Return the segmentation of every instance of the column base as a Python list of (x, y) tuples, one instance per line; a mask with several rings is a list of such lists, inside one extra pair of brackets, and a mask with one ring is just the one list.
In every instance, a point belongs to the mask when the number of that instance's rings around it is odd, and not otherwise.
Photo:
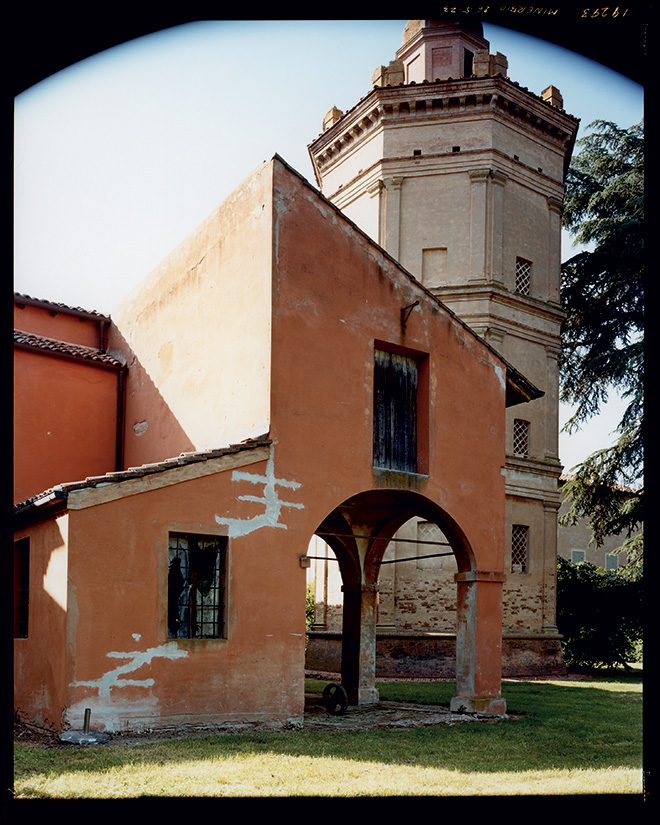
[(348, 697), (349, 704), (360, 707), (368, 706), (378, 704), (379, 700), (379, 695), (378, 690), (375, 688), (353, 688), (355, 689), (346, 688)]
[(488, 715), (501, 716), (506, 715), (506, 700), (501, 697), (469, 697), (453, 696), (450, 702), (450, 711), (455, 712), (476, 713)]

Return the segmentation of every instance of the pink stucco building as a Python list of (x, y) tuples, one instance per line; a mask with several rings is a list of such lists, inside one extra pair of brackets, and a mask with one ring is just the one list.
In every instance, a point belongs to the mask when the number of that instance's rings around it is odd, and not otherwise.
[[(15, 559), (16, 564), (15, 708), (27, 717), (58, 729), (79, 726), (88, 707), (97, 725), (108, 731), (225, 720), (301, 720), (304, 706), (306, 573), (310, 540), (321, 535), (336, 555), (344, 591), (340, 678), (353, 705), (376, 702), (375, 659), (381, 565), (391, 537), (412, 518), (420, 518), (443, 531), (456, 562), (456, 707), (502, 714), (501, 680), (505, 513), (506, 410), (538, 399), (543, 393), (277, 155), (259, 168), (126, 299), (111, 319), (75, 315), (37, 300), (30, 350), (17, 351)], [(74, 338), (74, 326), (104, 330), (100, 343)], [(48, 438), (56, 434), (57, 446), (43, 462)], [(65, 360), (51, 355), (75, 343)], [(48, 430), (52, 417), (63, 419), (58, 431)]]

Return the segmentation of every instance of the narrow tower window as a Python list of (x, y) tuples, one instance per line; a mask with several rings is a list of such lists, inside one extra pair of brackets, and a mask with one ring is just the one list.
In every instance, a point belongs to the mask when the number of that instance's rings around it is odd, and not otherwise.
[(529, 534), (529, 527), (526, 525), (513, 524), (512, 527), (511, 550), (511, 566), (512, 572), (527, 572), (528, 558)]
[(515, 291), (520, 294), (525, 295), (530, 295), (531, 279), (531, 263), (521, 258), (516, 258), (515, 279)]
[(513, 428), (513, 451), (515, 455), (522, 456), (529, 456), (529, 440), (530, 422), (524, 420), (516, 419), (515, 418)]

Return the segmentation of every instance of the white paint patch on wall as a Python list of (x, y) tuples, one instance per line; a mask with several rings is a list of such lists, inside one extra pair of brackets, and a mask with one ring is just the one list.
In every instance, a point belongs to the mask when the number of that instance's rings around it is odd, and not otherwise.
[(134, 434), (138, 437), (142, 435), (147, 431), (148, 427), (148, 421), (141, 421), (134, 423), (133, 428)]
[[(92, 709), (109, 731), (120, 730), (122, 719), (143, 715), (153, 716), (156, 712), (157, 700), (150, 692), (146, 692), (143, 701), (126, 703), (112, 696), (113, 689), (120, 689), (127, 686), (144, 688), (146, 691), (154, 685), (154, 679), (124, 679), (125, 674), (135, 672), (140, 668), (151, 663), (154, 658), (178, 659), (189, 656), (186, 650), (180, 650), (176, 642), (169, 642), (163, 645), (142, 651), (110, 651), (106, 655), (111, 658), (126, 659), (130, 661), (105, 673), (97, 679), (86, 681), (78, 681), (73, 684), (77, 687), (89, 687), (98, 689), (96, 701), (91, 702), (87, 699), (70, 709), (69, 718), (74, 725), (78, 714), (82, 720), (83, 704)], [(133, 634), (134, 638), (140, 638), (140, 634)]]
[(292, 489), (298, 489), (302, 484), (291, 480), (279, 479), (275, 477), (273, 456), (271, 455), (268, 461), (265, 475), (234, 471), (232, 475), (232, 481), (245, 481), (251, 484), (264, 484), (262, 496), (242, 495), (237, 498), (241, 501), (251, 501), (264, 505), (265, 512), (257, 516), (245, 519), (233, 518), (222, 518), (216, 515), (215, 519), (218, 524), (228, 526), (230, 538), (244, 536), (258, 529), (265, 527), (272, 527), (287, 529), (287, 525), (279, 520), (283, 507), (304, 509), (304, 504), (285, 501), (280, 499), (276, 488), (280, 486)]
[(494, 369), (499, 381), (502, 388), (506, 388), (506, 374), (504, 369), (499, 365), (494, 365)]

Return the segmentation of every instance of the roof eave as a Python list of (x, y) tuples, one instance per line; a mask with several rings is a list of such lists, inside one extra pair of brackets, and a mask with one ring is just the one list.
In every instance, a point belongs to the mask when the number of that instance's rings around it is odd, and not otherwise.
[(538, 388), (521, 373), (509, 364), (506, 364), (506, 399), (505, 404), (506, 408), (512, 407), (517, 405), (535, 400), (544, 396), (544, 392)]

